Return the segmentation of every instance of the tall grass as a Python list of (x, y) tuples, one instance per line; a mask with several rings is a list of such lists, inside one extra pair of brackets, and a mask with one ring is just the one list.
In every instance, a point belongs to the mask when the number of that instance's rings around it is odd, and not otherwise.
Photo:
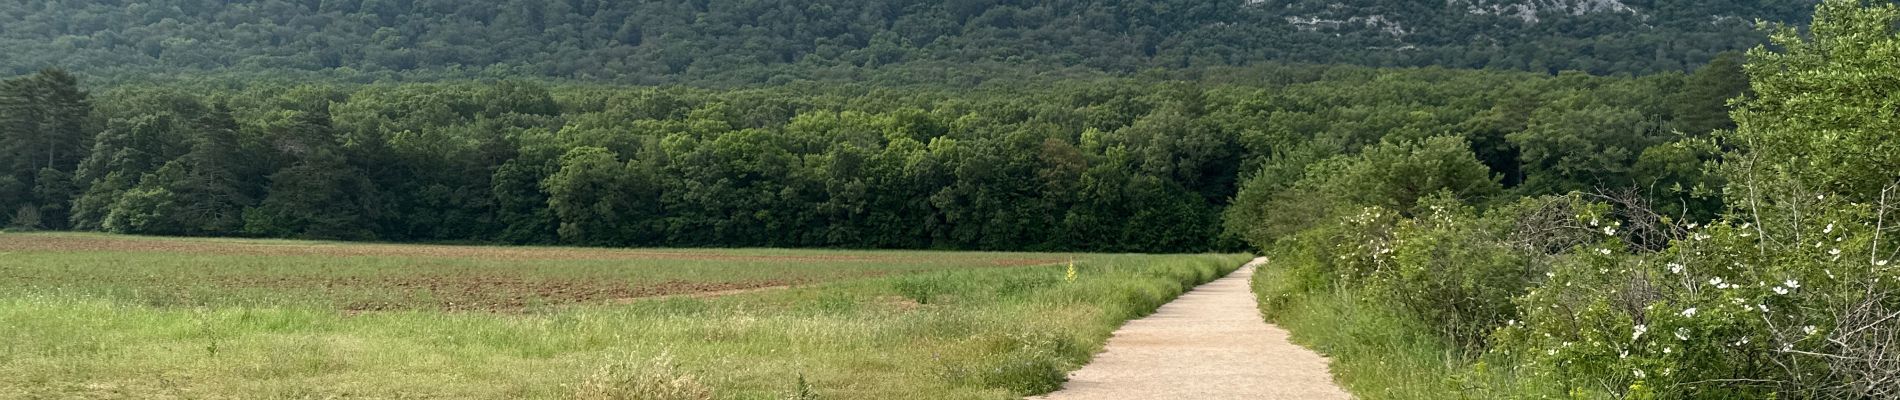
[(1269, 265), (1255, 273), (1252, 285), (1261, 305), (1264, 317), (1289, 331), (1293, 341), (1332, 358), (1331, 371), (1339, 383), (1358, 398), (1407, 400), (1537, 398), (1525, 394), (1552, 393), (1533, 377), (1519, 375), (1509, 369), (1498, 369), (1493, 365), (1516, 365), (1508, 362), (1486, 362), (1482, 357), (1468, 353), (1414, 317), (1348, 289), (1299, 289), (1288, 267)]

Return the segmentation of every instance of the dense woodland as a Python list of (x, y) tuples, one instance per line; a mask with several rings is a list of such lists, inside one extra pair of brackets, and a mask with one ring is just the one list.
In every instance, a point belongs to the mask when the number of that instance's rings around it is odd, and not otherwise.
[[(247, 89), (136, 85), (91, 92), (67, 73), (51, 70), (6, 82), (0, 96), (7, 172), (0, 182), (0, 204), (11, 226), (153, 234), (647, 246), (803, 246), (1033, 250), (1190, 251), (1237, 247), (1258, 229), (1239, 225), (1224, 233), (1221, 215), (1246, 181), (1258, 192), (1330, 155), (1413, 146), (1476, 154), (1482, 162), (1469, 177), (1515, 193), (1534, 195), (1609, 187), (1635, 187), (1695, 215), (1710, 216), (1720, 204), (1693, 193), (1705, 180), (1697, 165), (1710, 156), (1671, 145), (1730, 125), (1722, 102), (1744, 89), (1738, 58), (1726, 57), (1696, 73), (1625, 78), (1430, 69), (1270, 66), (1223, 70), (1193, 81), (1164, 77), (1083, 79), (954, 89), (841, 84), (807, 84), (739, 90), (538, 84), (514, 81), (418, 84), (260, 86)], [(1364, 171), (1365, 184), (1424, 195), (1409, 171)]]
[(607, 0), (178, 0), (132, 1), (21, 0), (0, 5), (0, 75), (20, 75), (55, 66), (117, 81), (149, 82), (157, 77), (187, 78), (213, 74), (260, 80), (322, 79), (360, 81), (466, 78), (553, 77), (595, 82), (748, 84), (859, 77), (896, 65), (928, 65), (960, 70), (979, 65), (1127, 72), (1149, 69), (1249, 65), (1264, 61), (1529, 70), (1550, 73), (1572, 69), (1598, 74), (1688, 72), (1721, 52), (1745, 50), (1764, 41), (1756, 22), (1804, 22), (1815, 1), (1491, 0), (1412, 1), (1214, 0), (1021, 0), (887, 1), (767, 0), (732, 1), (680, 0), (611, 1)]

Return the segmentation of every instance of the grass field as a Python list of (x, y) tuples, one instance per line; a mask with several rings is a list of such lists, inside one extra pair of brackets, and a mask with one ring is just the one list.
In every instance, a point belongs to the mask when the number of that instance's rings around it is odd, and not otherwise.
[[(0, 233), (0, 398), (649, 398), (1006, 399), (1056, 388), (1064, 372), (1081, 366), (1120, 322), (1148, 313), (1193, 285), (1215, 278), (1245, 262), (1246, 255), (1128, 255), (892, 251), (767, 250), (640, 250), (397, 245), (261, 240), (154, 238), (84, 234)], [(1070, 259), (1078, 265), (1073, 281), (1065, 277)]]

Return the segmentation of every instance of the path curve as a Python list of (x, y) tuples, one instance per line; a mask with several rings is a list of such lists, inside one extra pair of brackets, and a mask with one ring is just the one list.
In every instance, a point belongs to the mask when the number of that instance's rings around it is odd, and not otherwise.
[(1167, 304), (1148, 317), (1129, 322), (1115, 332), (1104, 349), (1090, 364), (1075, 372), (1062, 390), (1032, 399), (1047, 400), (1250, 399), (1348, 399), (1352, 398), (1332, 381), (1326, 358), (1288, 341), (1288, 332), (1263, 321), (1249, 283), (1254, 270), (1267, 262), (1263, 256), (1226, 276), (1198, 287)]

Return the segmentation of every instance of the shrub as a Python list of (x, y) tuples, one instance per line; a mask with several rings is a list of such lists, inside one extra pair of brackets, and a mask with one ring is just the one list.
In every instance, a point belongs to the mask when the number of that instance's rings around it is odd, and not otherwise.
[(1628, 252), (1616, 237), (1572, 254), (1552, 271), (1552, 280), (1520, 300), (1524, 320), (1498, 332), (1499, 352), (1517, 357), (1527, 367), (1579, 391), (1621, 396), (1651, 393), (1664, 398), (1724, 398), (1778, 395), (1802, 398), (1884, 398), (1900, 392), (1900, 356), (1892, 352), (1900, 325), (1891, 319), (1900, 305), (1892, 294), (1900, 291), (1900, 273), (1882, 266), (1878, 244), (1881, 222), (1857, 205), (1834, 205), (1814, 210), (1813, 221), (1790, 231), (1732, 222), (1686, 231), (1686, 236), (1659, 253)]
[(1395, 232), (1390, 257), (1369, 285), (1373, 292), (1408, 310), (1437, 329), (1443, 336), (1472, 350), (1481, 350), (1485, 339), (1491, 332), (1517, 314), (1512, 301), (1532, 284), (1530, 265), (1503, 240), (1503, 232), (1488, 220), (1480, 220), (1472, 209), (1453, 200), (1440, 198), (1429, 202), (1426, 213), (1418, 218), (1401, 222)]

